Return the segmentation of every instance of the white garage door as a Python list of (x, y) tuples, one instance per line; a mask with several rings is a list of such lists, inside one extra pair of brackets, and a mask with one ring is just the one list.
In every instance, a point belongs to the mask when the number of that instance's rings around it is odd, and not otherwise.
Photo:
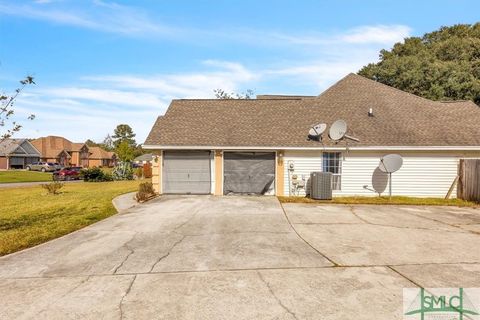
[(210, 155), (210, 151), (165, 151), (163, 159), (163, 173), (162, 177), (163, 185), (163, 193), (170, 194), (211, 194), (211, 176), (210, 163), (211, 159)]

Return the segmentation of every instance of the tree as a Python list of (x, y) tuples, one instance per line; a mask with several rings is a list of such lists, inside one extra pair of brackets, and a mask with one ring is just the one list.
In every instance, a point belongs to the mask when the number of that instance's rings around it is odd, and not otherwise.
[(108, 151), (113, 151), (114, 149), (114, 143), (112, 138), (108, 133), (107, 135), (104, 139), (102, 143), (103, 148)]
[(116, 127), (114, 131), (114, 135), (112, 136), (113, 140), (114, 147), (117, 148), (122, 142), (126, 141), (131, 147), (135, 147), (136, 146), (136, 142), (134, 138), (136, 136), (133, 132), (132, 128), (129, 125), (125, 124), (121, 124)]
[(213, 89), (216, 98), (219, 99), (250, 99), (254, 98), (255, 95), (253, 90), (249, 89), (242, 93), (229, 93), (225, 91), (222, 89)]
[(85, 142), (85, 144), (89, 147), (96, 147), (101, 146), (101, 145), (97, 143), (90, 139), (87, 139)]
[(117, 155), (121, 161), (132, 161), (134, 158), (134, 151), (135, 151), (134, 147), (132, 147), (127, 140), (125, 140), (120, 142), (116, 149), (116, 153)]
[(426, 34), (421, 37), (407, 37), (403, 43), (396, 43), (391, 50), (380, 50), (380, 62), (368, 64), (357, 73), (361, 75), (399, 89), (433, 100), (452, 100), (463, 99), (472, 100), (480, 106), (480, 22), (473, 25), (465, 24), (456, 25), (449, 27), (443, 27), (436, 31)]
[[(20, 81), (21, 86), (15, 90), (14, 94), (9, 96), (0, 94), (0, 142), (13, 136), (17, 132), (21, 130), (22, 126), (15, 121), (11, 121), (11, 117), (13, 116), (15, 111), (14, 106), (16, 100), (19, 95), (27, 85), (35, 84), (33, 77), (27, 76), (26, 78)], [(36, 117), (32, 114), (26, 118), (29, 120), (33, 120)], [(4, 127), (9, 127), (5, 130)]]

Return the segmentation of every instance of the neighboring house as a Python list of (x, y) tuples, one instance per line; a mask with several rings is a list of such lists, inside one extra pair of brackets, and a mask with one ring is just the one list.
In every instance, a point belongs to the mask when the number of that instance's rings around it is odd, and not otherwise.
[[(458, 158), (480, 157), (480, 108), (471, 101), (437, 102), (416, 96), (351, 73), (317, 97), (262, 96), (258, 99), (242, 100), (235, 99), (221, 100), (205, 99), (173, 100), (164, 116), (158, 118), (143, 147), (158, 154), (153, 163), (153, 184), (160, 193), (202, 193), (207, 194), (250, 193), (292, 195), (291, 184), (294, 175), (307, 181), (311, 172), (318, 171), (332, 172), (334, 176), (334, 196), (377, 195), (371, 189), (380, 158), (393, 152), (403, 156), (403, 167), (393, 175), (393, 195), (444, 197), (457, 176)], [(337, 118), (347, 121), (349, 134), (359, 139), (359, 142), (349, 141), (334, 142), (328, 138), (328, 128), (321, 142), (306, 139), (312, 124), (325, 123), (330, 126)]]
[(153, 159), (153, 154), (151, 153), (147, 153), (149, 154), (144, 154), (139, 156), (135, 158), (133, 162), (137, 164), (141, 164), (142, 165), (147, 163), (151, 163)]
[(111, 167), (115, 166), (117, 159), (117, 155), (113, 152), (107, 151), (99, 147), (89, 147), (90, 156), (89, 157), (89, 167)]
[(39, 161), (40, 157), (40, 152), (26, 139), (6, 139), (0, 142), (0, 169), (23, 169), (29, 164)]
[(74, 143), (65, 138), (57, 136), (46, 136), (48, 137), (43, 137), (33, 140), (32, 143), (41, 153), (41, 161), (51, 162), (55, 162), (65, 166), (76, 166), (89, 167), (89, 147), (84, 143)]

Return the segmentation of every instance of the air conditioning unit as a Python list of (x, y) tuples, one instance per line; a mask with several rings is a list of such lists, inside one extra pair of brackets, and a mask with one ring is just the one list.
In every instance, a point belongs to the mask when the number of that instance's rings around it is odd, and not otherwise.
[(310, 178), (310, 196), (312, 199), (323, 200), (332, 200), (332, 173), (328, 172), (312, 172)]

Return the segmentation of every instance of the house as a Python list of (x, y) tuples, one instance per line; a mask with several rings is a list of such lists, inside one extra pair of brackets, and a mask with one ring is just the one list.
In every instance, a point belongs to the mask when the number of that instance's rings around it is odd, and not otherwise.
[(111, 167), (115, 166), (117, 161), (117, 157), (115, 153), (113, 152), (107, 151), (99, 147), (89, 147), (89, 152), (90, 152), (88, 164), (89, 167)]
[(40, 157), (40, 152), (26, 139), (5, 139), (0, 142), (0, 169), (23, 169), (29, 164), (39, 161)]
[[(153, 163), (153, 184), (159, 193), (210, 194), (220, 195), (234, 193), (270, 194), (281, 195), (305, 194), (305, 190), (295, 190), (292, 185), (293, 178), (307, 181), (311, 172), (320, 171), (333, 173), (334, 196), (377, 195), (372, 186), (381, 157), (392, 152), (403, 156), (403, 167), (394, 173), (393, 194), (423, 197), (444, 197), (456, 178), (459, 158), (480, 158), (480, 108), (470, 101), (438, 102), (419, 97), (354, 74), (349, 74), (318, 96), (262, 96), (256, 99), (238, 100), (189, 99), (173, 100), (164, 116), (158, 117), (143, 147), (157, 154)], [(359, 142), (348, 140), (332, 141), (325, 132), (321, 141), (309, 140), (307, 136), (311, 126), (322, 122), (329, 125), (341, 118), (348, 124), (348, 134), (357, 138)]]
[(63, 137), (55, 136), (48, 136), (33, 140), (32, 143), (40, 152), (42, 161), (59, 163), (64, 166), (98, 167), (111, 167), (115, 165), (117, 158), (115, 153), (106, 151), (99, 147), (90, 147), (83, 143), (75, 143)]
[(64, 137), (54, 136), (48, 136), (32, 140), (32, 144), (41, 152), (41, 161), (58, 163), (64, 166), (77, 166), (88, 167), (89, 153), (89, 147), (84, 143), (74, 143)]
[(154, 155), (151, 153), (146, 153), (148, 154), (144, 154), (137, 157), (132, 161), (135, 163), (141, 165), (152, 162), (153, 158)]

